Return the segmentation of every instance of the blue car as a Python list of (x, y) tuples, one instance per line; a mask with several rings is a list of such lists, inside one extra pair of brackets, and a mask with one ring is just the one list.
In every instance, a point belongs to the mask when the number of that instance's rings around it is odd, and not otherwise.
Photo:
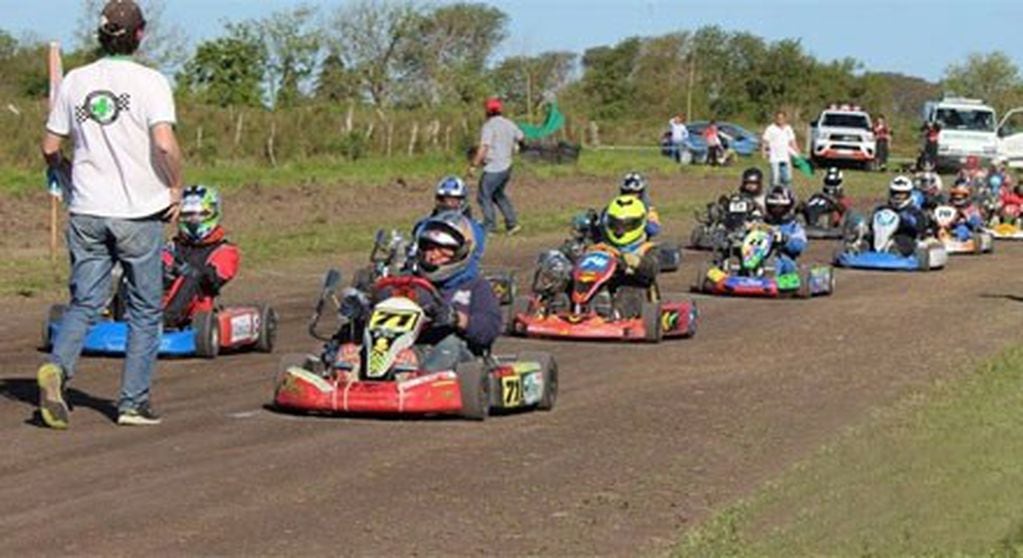
[[(730, 149), (740, 156), (751, 156), (760, 148), (760, 141), (758, 135), (736, 124), (727, 122), (717, 122), (718, 130), (723, 136), (726, 148)], [(689, 138), (686, 145), (691, 157), (691, 162), (701, 164), (706, 163), (707, 153), (707, 148), (703, 133), (709, 121), (695, 121), (686, 124), (689, 134)], [(662, 153), (667, 156), (673, 155), (670, 134), (665, 134), (661, 141)]]

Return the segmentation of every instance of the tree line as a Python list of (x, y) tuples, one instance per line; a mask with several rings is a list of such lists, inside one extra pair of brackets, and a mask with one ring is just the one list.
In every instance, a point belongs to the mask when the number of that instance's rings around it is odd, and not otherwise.
[[(769, 41), (749, 33), (711, 26), (652, 37), (630, 37), (611, 45), (594, 46), (580, 53), (561, 51), (499, 57), (495, 55), (508, 36), (509, 15), (481, 1), (430, 5), (404, 0), (359, 0), (326, 10), (308, 4), (257, 18), (226, 23), (218, 36), (198, 41), (191, 51), (180, 47), (189, 42), (181, 28), (165, 20), (162, 0), (150, 0), (145, 6), (149, 23), (140, 58), (173, 76), (189, 155), (210, 161), (244, 158), (274, 162), (281, 158), (335, 155), (351, 159), (368, 154), (417, 153), (432, 150), (462, 151), (471, 142), (481, 119), (479, 104), (488, 95), (501, 95), (516, 118), (539, 120), (543, 100), (555, 94), (568, 118), (567, 140), (586, 141), (591, 122), (597, 123), (604, 142), (652, 143), (669, 116), (682, 111), (692, 119), (719, 118), (755, 125), (765, 122), (774, 110), (787, 109), (797, 123), (810, 120), (823, 105), (837, 101), (858, 103), (907, 127), (914, 125), (923, 101), (948, 91), (981, 97), (1003, 109), (1023, 100), (1023, 80), (1015, 63), (1003, 53), (976, 54), (950, 65), (938, 85), (912, 76), (870, 71), (854, 58), (827, 61), (814, 58), (797, 39)], [(6, 119), (39, 114), (46, 87), (44, 41), (33, 37), (15, 37), (0, 28), (0, 105)], [(66, 69), (98, 57), (92, 34), (103, 0), (83, 0), (75, 47), (64, 56)], [(19, 133), (0, 140), (2, 159), (20, 165), (34, 164), (34, 138), (27, 149), (11, 143), (28, 140)]]

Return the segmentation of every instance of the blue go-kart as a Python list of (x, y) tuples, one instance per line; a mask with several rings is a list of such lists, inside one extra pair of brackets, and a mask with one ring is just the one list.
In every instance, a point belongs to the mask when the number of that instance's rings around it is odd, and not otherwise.
[[(941, 242), (934, 238), (916, 239), (904, 239), (896, 236), (900, 221), (899, 215), (891, 209), (881, 208), (873, 214), (869, 230), (863, 220), (850, 224), (844, 244), (837, 252), (834, 259), (834, 264), (839, 267), (892, 271), (926, 271), (940, 269), (946, 265), (948, 258), (947, 252)], [(913, 243), (911, 252), (905, 245), (907, 240)]]

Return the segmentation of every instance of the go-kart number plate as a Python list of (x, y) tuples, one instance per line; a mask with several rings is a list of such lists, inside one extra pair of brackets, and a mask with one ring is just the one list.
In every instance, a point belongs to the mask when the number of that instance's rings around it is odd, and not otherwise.
[(594, 252), (586, 255), (580, 264), (580, 269), (583, 271), (599, 272), (604, 270), (610, 265), (610, 256), (601, 252)]
[(729, 211), (733, 213), (744, 213), (748, 211), (749, 207), (747, 202), (743, 200), (732, 200), (729, 205)]
[(515, 375), (510, 376), (506, 376), (501, 379), (502, 389), (502, 400), (505, 407), (516, 407), (521, 405), (523, 401), (523, 385), (521, 376)]
[(410, 331), (417, 325), (419, 317), (418, 312), (399, 312), (388, 310), (375, 310), (370, 318), (369, 327), (371, 330), (376, 329), (387, 330), (392, 332), (403, 333)]

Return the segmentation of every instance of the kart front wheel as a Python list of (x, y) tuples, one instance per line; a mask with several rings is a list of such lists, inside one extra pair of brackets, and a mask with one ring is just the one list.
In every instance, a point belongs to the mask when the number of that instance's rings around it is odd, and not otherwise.
[(505, 323), (505, 328), (507, 335), (516, 336), (521, 334), (518, 328), (518, 316), (522, 314), (527, 314), (530, 309), (531, 301), (530, 297), (522, 296), (516, 296), (513, 301)]
[(543, 384), (543, 390), (541, 398), (536, 407), (539, 411), (549, 411), (553, 409), (556, 403), (558, 392), (558, 367), (556, 361), (553, 356), (547, 353), (534, 352), (523, 352), (518, 355), (518, 360), (529, 362), (537, 362), (540, 366), (542, 372)]
[(797, 290), (797, 297), (803, 299), (808, 299), (812, 297), (811, 280), (811, 271), (809, 267), (800, 267), (798, 271), (799, 281), (799, 286)]
[(461, 416), (467, 419), (479, 421), (485, 420), (489, 414), (490, 406), (490, 394), (488, 373), (483, 364), (477, 361), (469, 361), (456, 364), (455, 370), (458, 380), (462, 404)]
[(256, 346), (256, 350), (265, 353), (271, 353), (274, 349), (277, 331), (278, 316), (275, 310), (267, 304), (263, 304), (259, 308), (260, 325), (259, 332), (259, 337)]
[(657, 343), (661, 341), (663, 337), (662, 322), (661, 316), (662, 314), (660, 302), (644, 302), (642, 306), (641, 316), (645, 334), (644, 340), (651, 343)]
[(196, 355), (202, 358), (211, 359), (215, 358), (219, 354), (220, 346), (220, 338), (219, 321), (215, 312), (198, 312), (193, 319), (192, 325), (195, 336), (195, 341)]

